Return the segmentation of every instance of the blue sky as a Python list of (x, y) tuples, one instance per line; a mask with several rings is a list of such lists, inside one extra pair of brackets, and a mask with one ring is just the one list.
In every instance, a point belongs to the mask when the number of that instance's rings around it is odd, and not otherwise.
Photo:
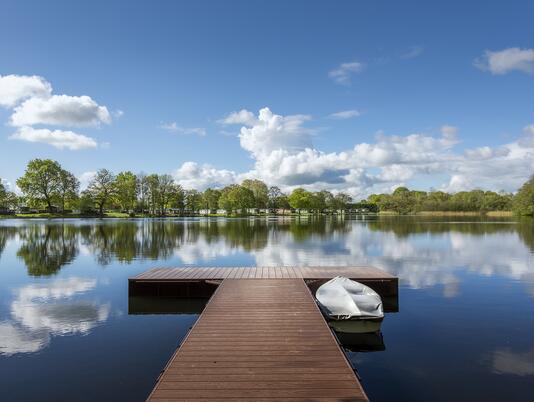
[(33, 158), (52, 158), (85, 180), (98, 168), (174, 174), (178, 182), (187, 187), (220, 186), (254, 176), (288, 190), (296, 186), (349, 192), (357, 198), (378, 191), (388, 191), (402, 184), (423, 189), (438, 188), (454, 191), (476, 187), (512, 191), (534, 172), (534, 24), (534, 4), (527, 2), (406, 2), (382, 1), (308, 2), (222, 1), (170, 2), (36, 2), (4, 0), (0, 17), (0, 142), (0, 177), (11, 184), (23, 173), (26, 162)]

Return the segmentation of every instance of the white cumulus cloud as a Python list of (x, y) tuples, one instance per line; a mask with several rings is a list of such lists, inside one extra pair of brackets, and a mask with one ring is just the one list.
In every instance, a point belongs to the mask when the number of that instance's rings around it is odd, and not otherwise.
[(256, 118), (254, 114), (248, 110), (242, 109), (242, 110), (235, 112), (230, 113), (230, 114), (219, 121), (219, 123), (224, 124), (242, 124), (248, 126), (253, 126), (256, 122)]
[(195, 162), (186, 162), (174, 172), (174, 177), (176, 182), (186, 189), (194, 189), (203, 190), (209, 187), (219, 188), (236, 182), (236, 176), (235, 172), (228, 170), (219, 170), (210, 165), (206, 164), (201, 165)]
[[(106, 106), (100, 105), (88, 96), (52, 95), (52, 85), (42, 77), (34, 76), (6, 75), (8, 76), (0, 76), (0, 105), (13, 110), (8, 124), (18, 128), (9, 138), (28, 142), (48, 144), (60, 149), (79, 150), (84, 149), (97, 148), (99, 143), (93, 138), (68, 130), (47, 128), (41, 126), (70, 127), (98, 126), (102, 123), (111, 124), (112, 118)], [(116, 117), (122, 116), (122, 111), (115, 112)], [(110, 143), (105, 142), (101, 148), (105, 148)]]
[(54, 95), (48, 98), (42, 98), (34, 97), (27, 100), (15, 108), (10, 120), (11, 125), (16, 126), (24, 126), (41, 124), (59, 126), (96, 126), (102, 123), (111, 124), (111, 116), (107, 108), (99, 105), (92, 99), (88, 96)]
[(485, 51), (482, 57), (476, 59), (474, 63), (476, 67), (482, 70), (491, 72), (492, 74), (499, 75), (507, 74), (512, 71), (520, 71), (529, 74), (534, 74), (534, 49), (523, 49), (514, 47), (496, 51)]
[[(354, 193), (359, 193), (373, 185), (386, 183), (390, 188), (393, 180), (410, 178), (420, 171), (429, 171), (436, 158), (437, 152), (446, 150), (455, 144), (452, 126), (445, 128), (442, 138), (426, 137), (420, 133), (404, 137), (377, 135), (377, 142), (373, 144), (361, 143), (346, 151), (326, 153), (314, 148), (312, 143), (313, 131), (304, 125), (311, 117), (307, 115), (297, 115), (283, 116), (275, 114), (268, 108), (262, 108), (256, 118), (247, 120), (255, 124), (242, 127), (239, 135), (241, 147), (250, 153), (255, 162), (252, 170), (239, 174), (216, 170), (211, 167), (209, 177), (217, 176), (216, 172), (224, 172), (226, 178), (237, 180), (247, 177), (255, 177), (274, 185), (279, 185), (287, 189), (297, 186), (307, 186), (311, 188), (350, 189)], [(181, 169), (180, 181), (190, 178), (192, 186), (196, 177), (203, 183), (197, 164), (187, 165), (189, 169)], [(385, 170), (379, 174), (371, 174), (367, 169), (380, 166)], [(248, 111), (242, 111), (241, 115), (250, 115)], [(414, 166), (403, 166), (409, 163)]]
[(98, 144), (93, 138), (70, 131), (56, 130), (52, 130), (44, 128), (40, 129), (36, 129), (30, 126), (22, 126), (8, 138), (18, 140), (36, 143), (45, 143), (53, 146), (59, 149), (80, 150), (82, 149), (97, 148)]
[(388, 192), (400, 185), (410, 185), (410, 181), (424, 180), (449, 191), (459, 191), (476, 187), (494, 190), (515, 191), (534, 171), (534, 126), (525, 127), (523, 135), (516, 140), (499, 146), (486, 146), (458, 151), (454, 148), (459, 144), (457, 127), (445, 124), (439, 128), (440, 135), (436, 136), (425, 133), (416, 133), (405, 135), (387, 135), (378, 131), (373, 142), (358, 142), (351, 148), (334, 152), (323, 152), (313, 146), (314, 130), (306, 126), (311, 117), (307, 115), (277, 115), (268, 108), (262, 108), (256, 117), (246, 109), (239, 112), (244, 119), (239, 133), (240, 145), (253, 159), (253, 167), (244, 173), (217, 169), (212, 166), (186, 162), (175, 174), (178, 182), (187, 187), (197, 187), (220, 186), (240, 181), (245, 178), (258, 178), (270, 185), (277, 185), (287, 192), (300, 185), (311, 190), (327, 189), (334, 191), (346, 191), (356, 198), (363, 198), (374, 192)]
[(51, 95), (52, 87), (43, 77), (35, 76), (5, 75), (7, 76), (0, 76), (0, 106), (11, 108), (21, 101), (28, 98), (34, 97), (45, 98)]
[(273, 114), (269, 108), (264, 108), (259, 111), (258, 117), (252, 125), (242, 127), (240, 131), (239, 137), (242, 148), (248, 151), (256, 158), (269, 154), (274, 151), (282, 149), (287, 150), (301, 150), (307, 147), (311, 146), (311, 130), (303, 126), (304, 122), (312, 118), (308, 115), (294, 115), (284, 116)]

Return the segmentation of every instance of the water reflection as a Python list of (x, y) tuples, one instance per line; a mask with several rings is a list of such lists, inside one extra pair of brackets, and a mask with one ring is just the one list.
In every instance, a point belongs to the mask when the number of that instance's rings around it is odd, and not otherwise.
[(93, 289), (96, 285), (96, 280), (72, 277), (67, 279), (59, 279), (41, 284), (30, 284), (17, 289), (14, 293), (14, 298), (10, 306), (11, 319), (0, 322), (0, 354), (9, 355), (17, 353), (35, 352), (48, 345), (52, 336), (58, 336), (76, 334), (87, 334), (97, 325), (107, 320), (110, 312), (110, 305), (84, 300), (76, 300), (75, 297)]
[(17, 256), (23, 260), (27, 268), (30, 275), (35, 276), (51, 275), (59, 271), (61, 267), (72, 262), (76, 257), (78, 253), (77, 228), (71, 225), (51, 225), (34, 224), (26, 226), (20, 227), (17, 233), (21, 243)]
[[(0, 220), (0, 385), (5, 400), (59, 400), (65, 395), (78, 395), (79, 400), (144, 400), (153, 387), (155, 379), (202, 308), (204, 301), (166, 303), (145, 299), (127, 299), (127, 278), (154, 266), (209, 265), (375, 265), (400, 276), (400, 313), (388, 315), (381, 328), (385, 338), (377, 331), (342, 340), (363, 379), (367, 393), (373, 401), (406, 400), (413, 401), (446, 400), (469, 401), (477, 394), (477, 400), (531, 400), (534, 371), (533, 323), (529, 315), (533, 309), (534, 296), (534, 223), (526, 221), (440, 219), (400, 217), (373, 219), (282, 219), (70, 220), (60, 221)], [(129, 315), (111, 313), (129, 310)]]
[(444, 297), (455, 297), (461, 290), (459, 272), (467, 270), (480, 275), (499, 275), (524, 282), (529, 293), (534, 295), (534, 224), (530, 222), (485, 221), (477, 220), (447, 222), (439, 219), (405, 217), (357, 220), (320, 218), (308, 219), (217, 219), (171, 220), (75, 221), (67, 223), (35, 223), (15, 225), (6, 224), (0, 225), (0, 252), (11, 239), (17, 239), (18, 248), (17, 255), (25, 264), (30, 275), (39, 276), (55, 274), (64, 266), (73, 262), (80, 253), (93, 256), (99, 265), (107, 265), (115, 261), (128, 264), (135, 260), (173, 260), (172, 265), (188, 264), (201, 265), (226, 257), (241, 255), (253, 259), (254, 264), (267, 266), (280, 265), (375, 265), (399, 276), (404, 284), (416, 289), (442, 284)]
[(520, 376), (534, 375), (534, 348), (523, 352), (515, 352), (508, 348), (504, 348), (495, 351), (493, 355), (493, 369), (496, 374), (508, 374)]
[(6, 226), (1, 226), (0, 224), (0, 259), (8, 241), (14, 238), (17, 232), (17, 228), (16, 227)]

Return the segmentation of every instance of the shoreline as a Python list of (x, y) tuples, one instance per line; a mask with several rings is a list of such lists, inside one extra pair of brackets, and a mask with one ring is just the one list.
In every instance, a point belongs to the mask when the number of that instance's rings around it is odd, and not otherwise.
[(68, 214), (66, 215), (49, 213), (0, 215), (0, 220), (5, 219), (46, 219), (51, 220), (74, 219), (161, 219), (192, 218), (239, 218), (262, 217), (296, 217), (337, 216), (428, 216), (443, 217), (466, 216), (497, 217), (514, 217), (513, 211), (489, 211), (485, 212), (469, 211), (423, 211), (407, 214), (401, 214), (391, 211), (381, 211), (377, 213), (363, 213), (353, 214), (349, 213), (339, 214), (329, 214), (325, 213), (311, 214), (307, 213), (271, 214), (246, 214), (242, 215), (210, 214), (178, 215), (132, 215), (125, 213), (108, 213), (103, 216), (95, 215)]

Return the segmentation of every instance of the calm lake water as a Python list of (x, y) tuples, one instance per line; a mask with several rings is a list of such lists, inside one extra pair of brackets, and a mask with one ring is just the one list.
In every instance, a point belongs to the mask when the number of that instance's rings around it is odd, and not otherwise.
[(129, 314), (127, 278), (155, 266), (348, 265), (374, 265), (400, 277), (399, 312), (387, 314), (381, 327), (385, 350), (370, 352), (350, 352), (349, 357), (357, 368), (365, 389), (372, 401), (533, 401), (534, 390), (534, 223), (526, 221), (443, 218), (384, 217), (380, 218), (295, 220), (287, 219), (67, 220), (63, 221), (17, 220), (0, 220), (0, 400), (13, 401), (101, 400), (144, 400), (153, 387), (155, 379), (197, 316), (193, 314)]

